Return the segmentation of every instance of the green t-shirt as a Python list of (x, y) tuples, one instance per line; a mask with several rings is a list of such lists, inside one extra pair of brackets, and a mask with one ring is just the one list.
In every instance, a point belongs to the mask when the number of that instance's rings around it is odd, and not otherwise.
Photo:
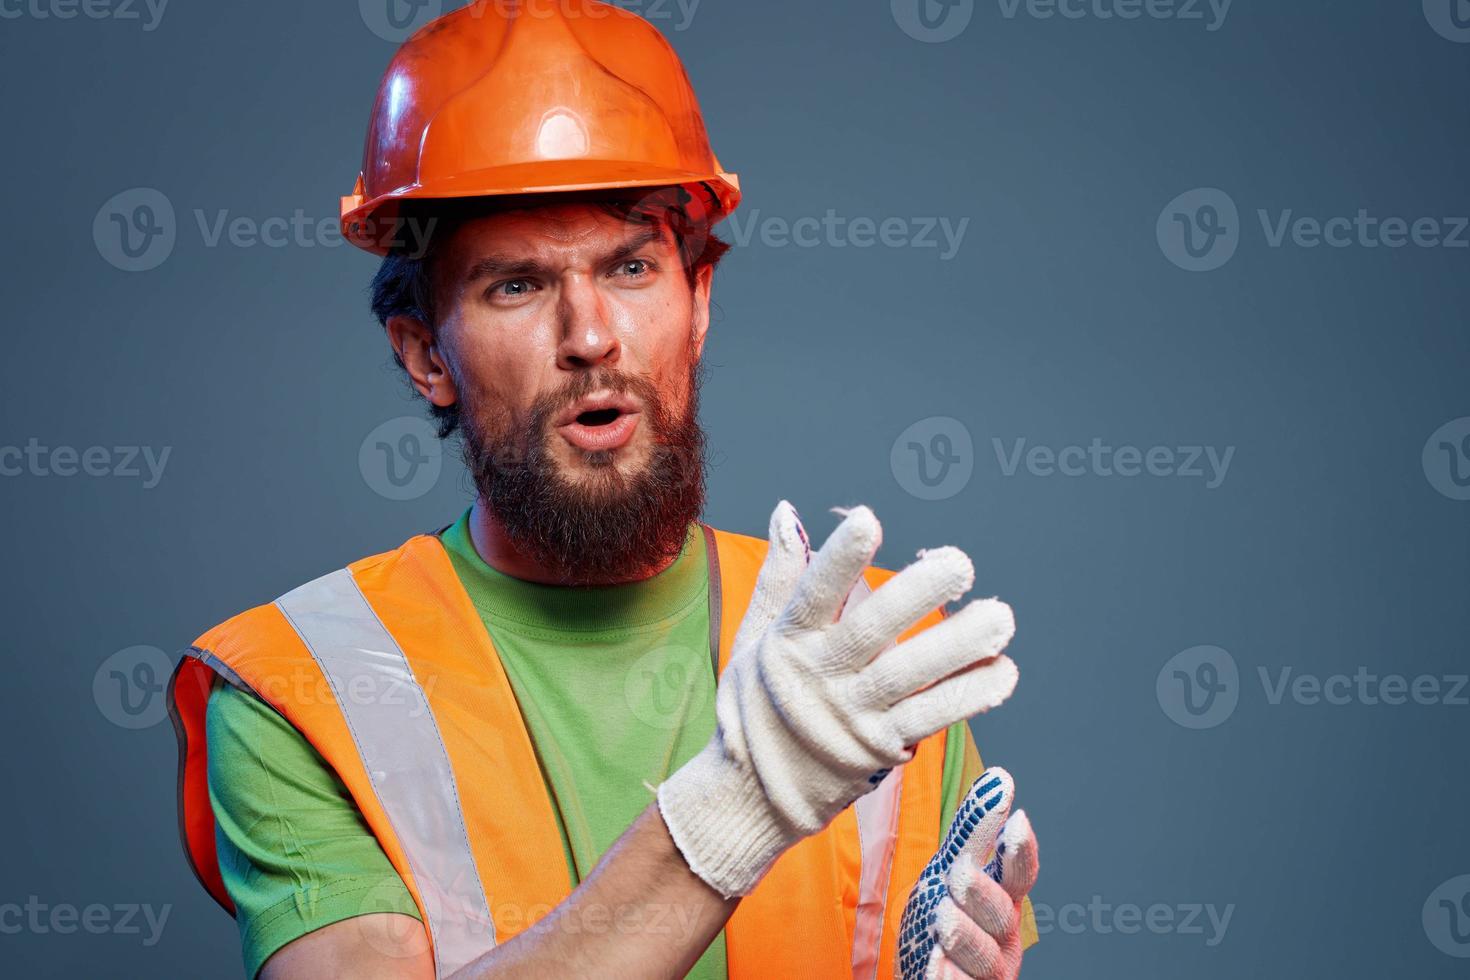
[[(596, 588), (563, 588), (517, 580), (486, 565), (468, 536), (468, 512), (441, 536), (456, 573), (483, 619), (518, 701), (552, 800), (570, 879), (578, 884), (654, 796), (654, 788), (703, 746), (715, 730), (714, 682), (709, 643), (708, 568), (704, 536), (694, 525), (683, 551), (670, 568), (643, 582)], [(221, 683), (210, 698), (207, 715), (209, 782), (221, 873), (235, 903), (247, 976), (253, 977), (274, 951), (313, 930), (367, 912), (396, 911), (419, 918), (417, 907), (334, 771), (286, 720), (251, 695)], [(944, 827), (980, 766), (962, 722), (949, 730), (944, 771)], [(697, 980), (726, 980), (724, 933), (719, 934), (688, 975)]]

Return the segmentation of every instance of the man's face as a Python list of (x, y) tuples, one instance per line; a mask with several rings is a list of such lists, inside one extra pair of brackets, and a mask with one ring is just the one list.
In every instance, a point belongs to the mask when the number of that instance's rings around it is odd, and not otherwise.
[(672, 233), (646, 222), (627, 221), (590, 204), (571, 204), (483, 217), (460, 226), (438, 251), (433, 269), (439, 352), (449, 367), (446, 389), (429, 397), (461, 408), (468, 462), (481, 492), (514, 544), (568, 581), (616, 580), (675, 554), (703, 504), (702, 437), (697, 424), (697, 367), (708, 323), (710, 269), (702, 270), (692, 289)]

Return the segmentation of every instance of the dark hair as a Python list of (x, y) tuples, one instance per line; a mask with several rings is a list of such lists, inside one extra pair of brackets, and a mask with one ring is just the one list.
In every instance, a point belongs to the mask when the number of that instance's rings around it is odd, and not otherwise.
[[(372, 312), (384, 327), (393, 316), (409, 316), (436, 330), (437, 324), (432, 276), (436, 253), (462, 224), (494, 214), (566, 203), (589, 203), (624, 221), (661, 226), (673, 234), (691, 290), (704, 267), (714, 268), (731, 246), (711, 231), (707, 205), (682, 187), (665, 187), (533, 195), (409, 202), (390, 220), (398, 237), (377, 271), (370, 286)], [(430, 404), (429, 410), (442, 440), (456, 431), (460, 423), (460, 405), (443, 407)], [(400, 369), (405, 367), (395, 350), (393, 357)], [(403, 235), (404, 228), (414, 233)]]

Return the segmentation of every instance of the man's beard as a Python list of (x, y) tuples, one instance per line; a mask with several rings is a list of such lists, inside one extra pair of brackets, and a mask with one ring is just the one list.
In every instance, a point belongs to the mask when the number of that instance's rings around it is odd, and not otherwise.
[[(496, 432), (477, 405), (466, 404), (462, 424), (464, 460), (476, 486), (515, 550), (565, 585), (611, 584), (639, 579), (677, 557), (705, 503), (704, 467), (705, 435), (698, 423), (699, 360), (691, 356), (687, 402), (682, 413), (671, 410), (661, 392), (647, 379), (604, 370), (576, 374), (562, 389), (540, 397), (525, 415), (504, 419)], [(550, 447), (558, 436), (550, 425), (551, 418), (574, 402), (600, 389), (633, 394), (642, 402), (640, 425), (649, 425), (654, 444), (644, 465), (630, 476), (618, 471), (615, 450), (573, 450), (583, 463), (581, 479), (566, 479)]]

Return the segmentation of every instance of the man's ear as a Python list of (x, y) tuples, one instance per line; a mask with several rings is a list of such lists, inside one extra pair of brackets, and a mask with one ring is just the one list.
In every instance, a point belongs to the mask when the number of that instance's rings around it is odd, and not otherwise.
[(435, 341), (433, 331), (419, 319), (405, 315), (397, 315), (389, 318), (385, 325), (390, 343), (409, 376), (416, 390), (433, 405), (444, 408), (454, 405), (458, 399), (457, 389), (444, 354)]
[(695, 358), (701, 357), (710, 322), (710, 300), (714, 267), (706, 264), (696, 274), (693, 290), (693, 334)]

